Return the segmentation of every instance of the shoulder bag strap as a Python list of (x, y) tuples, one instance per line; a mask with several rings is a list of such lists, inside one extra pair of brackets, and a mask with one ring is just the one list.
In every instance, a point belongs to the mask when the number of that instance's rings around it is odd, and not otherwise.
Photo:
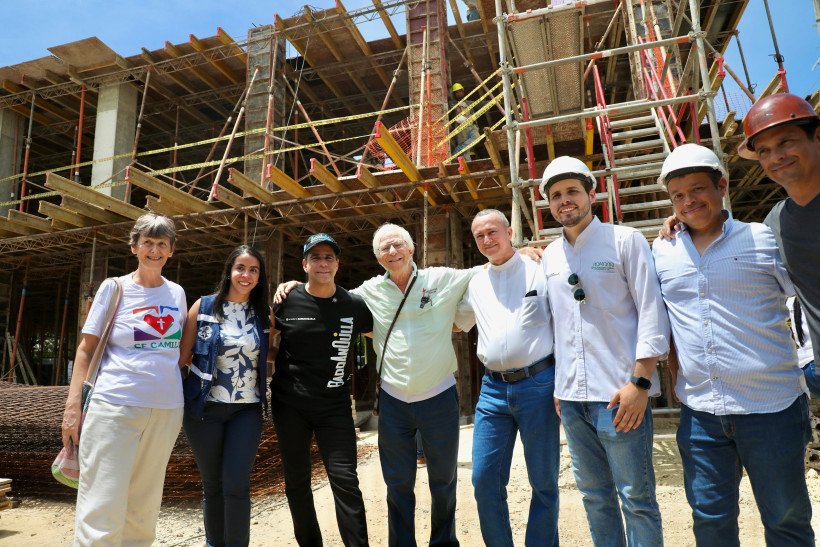
[(95, 382), (100, 363), (112, 330), (118, 308), (122, 298), (123, 288), (123, 278), (111, 278), (116, 284), (107, 308), (105, 318), (105, 326), (90, 362), (85, 382), (93, 386)]
[(399, 314), (402, 309), (418, 275), (416, 272), (407, 288), (394, 316), (386, 335), (378, 368), (377, 386), (381, 379), (381, 372), (388, 341), (396, 322)]

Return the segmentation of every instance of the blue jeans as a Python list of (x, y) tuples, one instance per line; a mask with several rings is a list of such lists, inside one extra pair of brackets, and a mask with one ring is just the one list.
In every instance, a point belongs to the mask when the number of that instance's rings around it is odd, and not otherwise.
[(201, 418), (194, 417), (186, 406), (183, 423), (183, 428), (194, 455), (202, 479), (204, 495), (203, 510), (207, 547), (247, 546), (249, 542), (250, 512), (250, 476), (260, 440), (263, 423), (260, 403), (206, 403)]
[(432, 503), (430, 546), (457, 546), (455, 522), (459, 420), (458, 400), (455, 385), (436, 396), (414, 403), (405, 403), (387, 394), (384, 390), (380, 391), (378, 430), (378, 441), (382, 471), (387, 488), (389, 546), (394, 547), (416, 547), (414, 522), (415, 500), (414, 490), (416, 473), (415, 440), (416, 431), (420, 431), (426, 462)]
[(507, 486), (510, 476), (511, 461), (517, 433), (520, 432), (525, 454), (528, 475), (532, 490), (525, 545), (546, 547), (558, 544), (558, 481), (560, 450), (559, 420), (553, 405), (554, 377), (555, 367), (549, 367), (526, 379), (513, 383), (496, 380), (486, 374), (483, 378), (480, 396), (476, 407), (472, 457), (472, 480), (484, 544), (495, 547), (513, 547), (507, 500)]
[(811, 361), (802, 367), (807, 386), (812, 396), (820, 398), (820, 376), (816, 369), (815, 361)]
[[(568, 443), (577, 487), (581, 491), (593, 541), (596, 546), (659, 546), (663, 544), (661, 517), (655, 494), (655, 477), (652, 459), (653, 429), (651, 409), (647, 406), (643, 422), (637, 429), (624, 433), (616, 432), (612, 423), (619, 406), (607, 410), (607, 402), (578, 402), (561, 400), (561, 417)], [(617, 499), (620, 498), (626, 529), (626, 536)]]
[(806, 396), (800, 396), (789, 408), (774, 413), (718, 416), (681, 406), (681, 422), (676, 436), (683, 464), (686, 495), (693, 512), (695, 538), (698, 545), (739, 545), (738, 514), (739, 485), (744, 467), (748, 475), (765, 530), (766, 545), (814, 545), (814, 535), (811, 525), (811, 507), (805, 479), (804, 452), (811, 435)]

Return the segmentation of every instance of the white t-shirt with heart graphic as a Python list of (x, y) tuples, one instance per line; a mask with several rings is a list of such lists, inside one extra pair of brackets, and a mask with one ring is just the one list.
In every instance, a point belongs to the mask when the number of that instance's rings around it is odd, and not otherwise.
[[(129, 275), (124, 279), (122, 299), (100, 367), (92, 398), (112, 404), (166, 409), (182, 407), (184, 403), (178, 362), (180, 341), (187, 308), (184, 290), (178, 284), (165, 280), (161, 287), (147, 288), (137, 285)], [(99, 288), (81, 333), (100, 336), (104, 328), (105, 315), (115, 284), (112, 280), (106, 280)]]

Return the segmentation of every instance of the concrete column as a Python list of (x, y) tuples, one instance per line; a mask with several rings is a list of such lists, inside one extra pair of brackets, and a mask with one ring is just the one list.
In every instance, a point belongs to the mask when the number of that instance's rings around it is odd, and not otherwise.
[[(20, 173), (22, 169), (22, 160), (25, 147), (25, 119), (15, 112), (7, 109), (0, 109), (0, 180)], [(19, 179), (0, 182), (0, 203), (17, 199), (20, 181)], [(13, 205), (0, 205), (0, 216), (5, 217), (9, 209), (17, 207)]]
[[(247, 79), (250, 80), (256, 67), (260, 69), (253, 86), (249, 91), (245, 116), (245, 131), (249, 132), (256, 129), (264, 129), (266, 125), (272, 70), (274, 75), (272, 82), (274, 99), (271, 123), (272, 128), (284, 125), (285, 115), (285, 88), (281, 81), (286, 56), (284, 39), (279, 37), (272, 25), (250, 28), (248, 35), (248, 62)], [(246, 155), (258, 155), (264, 149), (265, 132), (247, 134), (244, 140), (244, 151)], [(244, 161), (244, 174), (255, 181), (261, 181), (263, 161), (260, 157)], [(269, 155), (264, 163), (273, 163), (282, 169), (284, 163), (275, 155)], [(271, 138), (269, 150), (274, 150), (282, 146)], [(276, 66), (271, 68), (272, 58), (276, 56)], [(278, 53), (274, 55), (273, 50), (278, 48)], [(282, 137), (283, 133), (279, 132), (275, 135)]]
[[(136, 128), (138, 91), (131, 84), (116, 84), (99, 88), (96, 119), (93, 156), (94, 160), (124, 155), (116, 159), (108, 159), (92, 165), (91, 185), (96, 186), (105, 182), (124, 180), (124, 169), (129, 166)], [(122, 199), (125, 194), (125, 185), (100, 189), (105, 194)]]

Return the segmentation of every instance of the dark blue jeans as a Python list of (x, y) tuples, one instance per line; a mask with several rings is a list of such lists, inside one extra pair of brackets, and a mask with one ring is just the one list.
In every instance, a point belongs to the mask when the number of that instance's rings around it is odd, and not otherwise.
[(559, 427), (560, 421), (553, 404), (554, 380), (555, 367), (549, 367), (528, 378), (512, 383), (494, 379), (488, 373), (483, 376), (480, 396), (476, 407), (472, 457), (473, 461), (472, 480), (482, 534), (485, 544), (495, 547), (513, 547), (513, 542), (507, 499), (507, 493), (512, 457), (518, 432), (523, 444), (528, 476), (532, 491), (525, 543), (529, 546), (547, 547), (558, 544), (558, 524), (559, 502), (558, 480), (560, 451)]
[(416, 474), (415, 439), (416, 431), (420, 431), (427, 468), (432, 504), (430, 546), (457, 546), (455, 522), (459, 420), (458, 400), (455, 385), (436, 396), (414, 403), (405, 403), (380, 390), (380, 411), (378, 423), (380, 461), (387, 490), (389, 541), (391, 547), (416, 547), (414, 519), (415, 501), (414, 491)]
[(786, 410), (774, 413), (718, 416), (681, 406), (681, 422), (676, 436), (683, 464), (686, 495), (693, 512), (695, 538), (698, 545), (740, 546), (738, 525), (739, 505), (739, 486), (743, 468), (747, 472), (764, 527), (766, 545), (814, 545), (814, 535), (811, 525), (811, 507), (805, 478), (804, 453), (810, 434), (807, 397), (803, 394)]
[(820, 375), (816, 369), (816, 365), (815, 361), (811, 361), (802, 367), (807, 386), (810, 392), (813, 397), (820, 397)]
[(250, 512), (250, 475), (257, 452), (263, 424), (261, 403), (206, 403), (201, 419), (194, 417), (186, 407), (183, 423), (183, 428), (194, 455), (202, 479), (204, 496), (203, 508), (207, 547), (222, 547), (247, 546), (249, 542)]

